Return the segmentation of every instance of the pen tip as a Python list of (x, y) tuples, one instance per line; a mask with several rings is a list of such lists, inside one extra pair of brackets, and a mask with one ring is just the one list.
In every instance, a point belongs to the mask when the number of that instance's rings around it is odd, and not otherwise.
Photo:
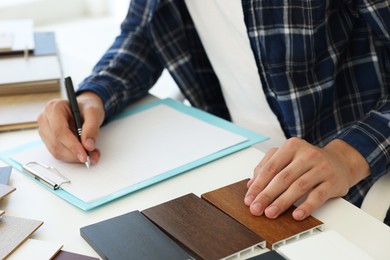
[(90, 157), (88, 156), (86, 161), (85, 164), (88, 169), (90, 168)]

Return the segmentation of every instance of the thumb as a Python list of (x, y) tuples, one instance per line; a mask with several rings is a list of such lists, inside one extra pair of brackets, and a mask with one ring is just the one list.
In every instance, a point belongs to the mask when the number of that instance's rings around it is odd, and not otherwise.
[(103, 122), (104, 118), (104, 109), (102, 103), (100, 99), (98, 100), (94, 97), (92, 98), (83, 94), (82, 93), (79, 104), (81, 104), (80, 109), (84, 120), (82, 128), (82, 132), (81, 137), (82, 143), (86, 150), (91, 151), (95, 150), (95, 144), (99, 134), (100, 127)]
[(82, 128), (82, 135), (81, 137), (83, 145), (84, 146), (86, 150), (91, 151), (95, 150), (95, 144), (98, 137), (101, 123), (102, 120), (98, 117), (97, 118), (96, 113), (94, 113), (89, 110), (86, 110), (84, 114), (84, 122)]

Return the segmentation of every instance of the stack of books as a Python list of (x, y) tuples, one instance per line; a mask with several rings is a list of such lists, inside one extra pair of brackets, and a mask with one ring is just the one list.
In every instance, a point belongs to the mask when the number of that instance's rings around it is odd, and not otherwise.
[(22, 20), (13, 20), (0, 22), (0, 109), (2, 112), (2, 117), (0, 117), (0, 131), (34, 127), (37, 125), (36, 121), (37, 117), (49, 100), (61, 96), (61, 88), (62, 70), (57, 48), (54, 32), (34, 32), (33, 20), (24, 19)]

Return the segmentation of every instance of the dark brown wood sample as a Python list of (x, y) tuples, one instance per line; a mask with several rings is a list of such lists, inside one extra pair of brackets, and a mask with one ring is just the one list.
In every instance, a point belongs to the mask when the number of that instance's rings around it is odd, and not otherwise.
[(259, 235), (265, 238), (267, 242), (267, 247), (271, 249), (274, 244), (300, 234), (317, 228), (321, 228), (323, 223), (319, 220), (311, 216), (301, 221), (293, 220), (292, 213), (295, 208), (294, 206), (290, 207), (287, 211), (275, 219), (270, 219), (263, 215), (261, 216), (254, 216), (249, 212), (249, 207), (244, 204), (244, 198), (247, 191), (247, 187), (246, 185), (249, 179), (247, 179), (212, 191), (202, 194), (202, 198), (218, 208)]
[(147, 209), (141, 212), (185, 248), (197, 259), (219, 259), (228, 257), (236, 254), (241, 251), (254, 249), (258, 246), (264, 247), (264, 239), (253, 232), (197, 196), (191, 193), (186, 195), (153, 207)]

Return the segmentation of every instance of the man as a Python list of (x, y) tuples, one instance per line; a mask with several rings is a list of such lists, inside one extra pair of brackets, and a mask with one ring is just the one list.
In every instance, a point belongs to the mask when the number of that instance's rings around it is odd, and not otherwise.
[(78, 101), (84, 120), (81, 145), (70, 129), (72, 120), (67, 101), (55, 100), (49, 103), (39, 119), (39, 131), (49, 150), (56, 158), (71, 162), (86, 162), (85, 147), (90, 153), (92, 162), (97, 163), (101, 154), (95, 145), (100, 126), (131, 103), (145, 96), (156, 81), (164, 68), (168, 69), (184, 96), (192, 105), (240, 124), (256, 127), (261, 111), (258, 106), (258, 90), (262, 89), (288, 140), (278, 148), (270, 149), (255, 169), (253, 178), (249, 182), (245, 203), (253, 214), (275, 218), (297, 201), (304, 198), (293, 214), (294, 219), (303, 220), (330, 198), (342, 196), (359, 207), (368, 190), (376, 180), (387, 172), (390, 159), (390, 99), (390, 5), (388, 1), (357, 0), (353, 1), (328, 0), (300, 1), (241, 1), (205, 0), (201, 1), (159, 0), (150, 1), (132, 0), (128, 14), (121, 28), (121, 33), (95, 67), (93, 73), (80, 85)]

